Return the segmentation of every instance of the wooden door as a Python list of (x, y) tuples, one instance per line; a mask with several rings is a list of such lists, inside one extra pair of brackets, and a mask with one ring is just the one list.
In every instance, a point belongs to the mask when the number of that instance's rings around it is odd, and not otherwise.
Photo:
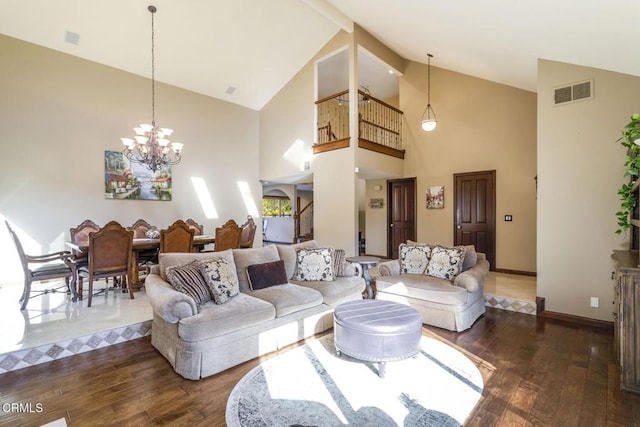
[(409, 240), (416, 240), (416, 178), (407, 178), (409, 179), (391, 180), (388, 181), (388, 215), (389, 221), (387, 242), (388, 242), (387, 256), (392, 259), (398, 259), (398, 245)]
[(491, 270), (495, 270), (495, 183), (496, 175), (495, 171), (471, 172), (470, 173), (454, 174), (454, 185), (455, 189), (454, 200), (454, 245), (475, 245), (476, 251), (485, 253), (491, 266)]

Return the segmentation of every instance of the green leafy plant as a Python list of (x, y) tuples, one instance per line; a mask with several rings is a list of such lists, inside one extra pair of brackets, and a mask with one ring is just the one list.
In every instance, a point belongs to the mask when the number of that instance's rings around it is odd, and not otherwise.
[(634, 193), (634, 182), (638, 179), (640, 172), (640, 114), (634, 113), (631, 117), (631, 121), (622, 129), (622, 135), (617, 141), (628, 150), (627, 151), (624, 164), (626, 168), (625, 176), (630, 176), (630, 182), (623, 184), (618, 191), (618, 195), (620, 196), (621, 204), (620, 210), (616, 214), (619, 228), (615, 233), (620, 234), (630, 228), (630, 218), (637, 201)]

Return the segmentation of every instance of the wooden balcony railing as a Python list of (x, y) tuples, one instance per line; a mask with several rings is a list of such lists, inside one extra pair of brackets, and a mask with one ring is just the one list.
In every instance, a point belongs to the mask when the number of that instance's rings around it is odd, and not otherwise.
[[(402, 139), (403, 112), (363, 91), (358, 91), (358, 146), (367, 149), (400, 158), (404, 158), (404, 151)], [(314, 153), (322, 152), (349, 146), (349, 110), (348, 105), (349, 91), (344, 91), (317, 101), (318, 121), (318, 133), (317, 142), (314, 146)]]

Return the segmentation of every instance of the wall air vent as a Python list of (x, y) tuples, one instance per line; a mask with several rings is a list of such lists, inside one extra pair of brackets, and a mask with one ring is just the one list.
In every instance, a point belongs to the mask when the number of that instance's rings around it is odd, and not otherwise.
[(593, 99), (593, 79), (591, 79), (586, 81), (574, 83), (570, 85), (554, 88), (554, 105), (561, 105), (589, 99)]

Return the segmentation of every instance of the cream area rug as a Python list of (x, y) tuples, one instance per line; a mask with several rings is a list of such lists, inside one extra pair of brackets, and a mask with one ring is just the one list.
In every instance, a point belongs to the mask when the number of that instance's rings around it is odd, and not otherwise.
[(438, 426), (459, 426), (463, 423), (479, 400), (483, 389), (483, 382), (480, 372), (471, 360), (457, 350), (438, 340), (423, 336), (419, 354), (412, 358), (387, 363), (385, 378), (378, 377), (377, 364), (358, 360), (344, 355), (337, 357), (332, 335), (327, 335), (268, 360), (245, 375), (234, 387), (227, 403), (226, 420), (229, 427), (288, 426)]

